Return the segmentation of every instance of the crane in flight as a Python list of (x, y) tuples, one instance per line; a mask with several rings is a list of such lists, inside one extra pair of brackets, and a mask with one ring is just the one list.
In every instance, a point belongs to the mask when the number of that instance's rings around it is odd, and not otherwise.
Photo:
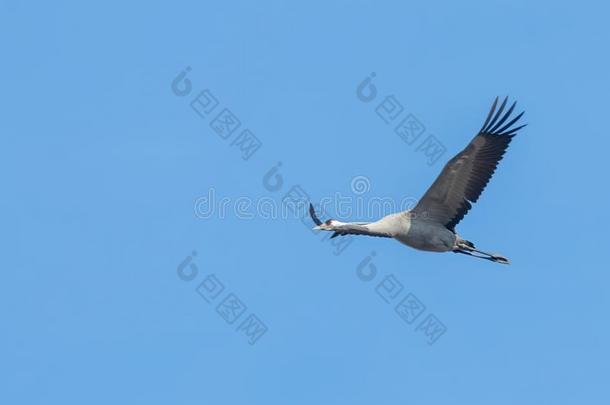
[(489, 181), (513, 138), (526, 124), (514, 127), (524, 112), (511, 118), (516, 102), (504, 113), (508, 100), (507, 96), (498, 109), (498, 98), (496, 98), (482, 127), (478, 133), (465, 148), (447, 163), (437, 178), (413, 209), (388, 215), (373, 223), (357, 222), (346, 223), (332, 219), (322, 222), (318, 217), (312, 204), (309, 208), (309, 214), (316, 225), (315, 230), (329, 231), (333, 232), (331, 238), (347, 235), (363, 235), (396, 239), (400, 242), (413, 248), (425, 251), (459, 253), (503, 264), (509, 264), (507, 257), (478, 250), (473, 243), (460, 237), (456, 232), (455, 227), (464, 217), (478, 199)]

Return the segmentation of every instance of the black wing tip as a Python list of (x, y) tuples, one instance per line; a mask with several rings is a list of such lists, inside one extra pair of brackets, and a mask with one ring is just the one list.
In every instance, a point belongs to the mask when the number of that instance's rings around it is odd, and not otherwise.
[(507, 95), (503, 100), (501, 105), (496, 112), (496, 107), (500, 97), (496, 97), (484, 124), (479, 133), (500, 136), (508, 136), (512, 137), (515, 136), (517, 131), (525, 127), (527, 124), (514, 128), (513, 125), (517, 123), (520, 118), (524, 115), (525, 111), (523, 111), (513, 118), (506, 124), (502, 126), (511, 116), (517, 103), (515, 100), (506, 113), (502, 116), (505, 107), (509, 98)]
[(322, 225), (322, 222), (317, 215), (314, 208), (313, 204), (310, 202), (309, 208), (309, 212), (311, 217), (313, 221), (317, 226)]
[(517, 131), (518, 131), (527, 126), (528, 125), (527, 123), (514, 128), (500, 134), (498, 135), (503, 135), (510, 136), (511, 138), (517, 135)]

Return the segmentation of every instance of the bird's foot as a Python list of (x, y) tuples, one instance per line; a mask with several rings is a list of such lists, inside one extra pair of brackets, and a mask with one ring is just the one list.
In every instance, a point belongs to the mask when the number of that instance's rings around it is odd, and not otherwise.
[(491, 259), (495, 262), (502, 264), (510, 264), (509, 260), (505, 257), (500, 255), (495, 254), (491, 256)]

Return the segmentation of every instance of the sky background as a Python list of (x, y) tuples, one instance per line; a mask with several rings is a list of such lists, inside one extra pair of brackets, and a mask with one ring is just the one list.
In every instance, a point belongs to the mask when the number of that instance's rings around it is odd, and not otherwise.
[[(107, 2), (101, 3), (0, 1), (1, 78), (0, 217), (0, 402), (8, 404), (406, 404), (558, 404), (607, 402), (609, 373), (608, 218), (607, 160), (610, 143), (605, 124), (610, 86), (608, 6), (601, 1), (538, 2), (516, 1), (345, 2)], [(280, 207), (284, 196), (297, 184), (314, 202), (338, 192), (350, 196), (353, 177), (365, 176), (369, 190), (361, 197), (421, 197), (448, 159), (463, 148), (480, 127), (496, 95), (517, 99), (529, 126), (519, 133), (479, 202), (457, 228), (460, 234), (484, 249), (501, 252), (513, 261), (508, 267), (459, 255), (418, 252), (388, 239), (357, 238), (341, 251), (297, 219), (225, 216), (197, 217), (194, 207), (213, 188), (218, 198), (265, 198)], [(409, 146), (376, 114), (376, 107), (390, 95), (419, 120), (427, 132)], [(224, 107), (238, 118), (242, 125), (225, 141), (210, 125)], [(218, 101), (215, 111), (201, 118), (189, 105), (206, 88)], [(416, 297), (425, 308), (409, 325), (395, 310), (405, 297)], [(447, 150), (432, 166), (417, 145), (432, 134)], [(236, 139), (247, 128), (262, 142), (262, 147), (246, 161)], [(357, 97), (357, 87), (373, 71), (377, 97), (367, 104)], [(246, 308), (239, 317), (225, 320), (224, 305), (237, 297)], [(263, 322), (266, 332), (248, 335), (248, 319)], [(427, 335), (427, 321), (440, 322), (445, 333)], [(188, 83), (172, 81), (189, 66)]]

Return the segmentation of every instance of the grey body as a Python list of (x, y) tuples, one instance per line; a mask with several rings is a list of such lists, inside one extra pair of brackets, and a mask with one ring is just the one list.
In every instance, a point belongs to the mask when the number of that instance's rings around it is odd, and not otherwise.
[(375, 222), (369, 223), (346, 223), (334, 220), (320, 221), (311, 205), (310, 214), (316, 225), (315, 229), (334, 232), (333, 237), (348, 235), (362, 235), (391, 238), (419, 250), (438, 252), (452, 251), (501, 263), (508, 264), (508, 260), (500, 255), (486, 253), (475, 248), (473, 243), (460, 238), (455, 231), (455, 227), (464, 217), (479, 198), (492, 176), (516, 132), (525, 126), (513, 127), (523, 114), (523, 112), (509, 120), (516, 104), (515, 102), (503, 115), (507, 102), (507, 97), (496, 112), (498, 99), (496, 98), (482, 128), (466, 147), (446, 164), (441, 173), (412, 210), (389, 215)]
[(416, 249), (425, 251), (442, 252), (453, 251), (456, 247), (457, 235), (443, 226), (426, 220), (419, 220), (415, 219), (411, 221), (411, 225), (407, 232), (399, 233), (395, 238), (400, 242)]
[(456, 234), (442, 225), (435, 222), (424, 219), (419, 219), (409, 211), (389, 215), (376, 222), (365, 225), (363, 225), (369, 232), (382, 234), (392, 238), (406, 245), (416, 249), (426, 251), (441, 252), (452, 251), (456, 246), (456, 242), (458, 238)]

